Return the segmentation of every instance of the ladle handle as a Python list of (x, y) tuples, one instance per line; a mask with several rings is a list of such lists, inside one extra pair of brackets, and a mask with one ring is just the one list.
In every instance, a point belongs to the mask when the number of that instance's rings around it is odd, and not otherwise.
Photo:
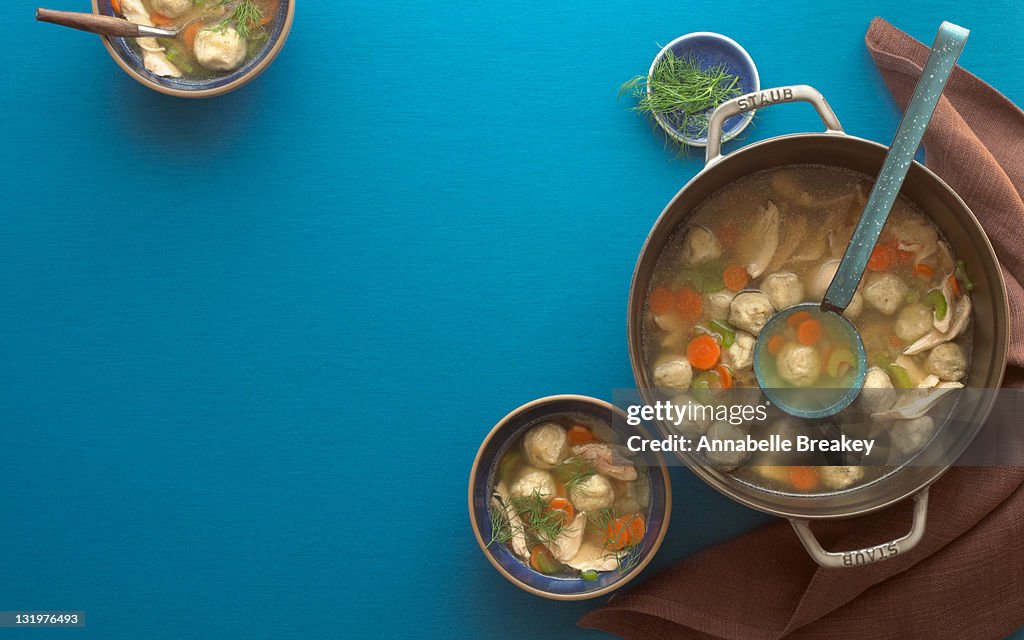
[(909, 551), (917, 545), (923, 537), (926, 527), (928, 499), (928, 487), (913, 496), (915, 502), (911, 530), (899, 539), (864, 548), (838, 552), (826, 551), (814, 535), (807, 520), (792, 519), (791, 523), (799, 538), (807, 551), (820, 566), (828, 568), (842, 568), (859, 566), (891, 559)]
[(912, 162), (940, 97), (966, 42), (970, 31), (949, 22), (942, 22), (931, 51), (870, 195), (854, 233), (836, 273), (825, 295), (821, 308), (842, 313), (851, 301)]
[(723, 103), (716, 108), (709, 120), (706, 150), (706, 167), (722, 159), (722, 132), (725, 121), (736, 115), (772, 105), (793, 102), (806, 102), (812, 105), (825, 125), (828, 132), (837, 133), (845, 133), (836, 115), (820, 92), (807, 85), (793, 85), (761, 90), (743, 95)]
[(39, 8), (36, 12), (36, 20), (69, 27), (87, 32), (116, 37), (138, 37), (147, 35), (140, 30), (140, 26), (127, 20), (115, 17), (98, 15), (90, 13), (70, 12)]

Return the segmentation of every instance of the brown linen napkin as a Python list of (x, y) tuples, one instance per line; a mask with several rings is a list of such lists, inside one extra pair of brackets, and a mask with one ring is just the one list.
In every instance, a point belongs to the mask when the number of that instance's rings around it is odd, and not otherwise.
[[(776, 523), (695, 555), (580, 619), (580, 626), (604, 630), (628, 638), (672, 639), (681, 638), (769, 639), (784, 638), (999, 638), (1024, 625), (1024, 468), (952, 468), (931, 489), (927, 533), (916, 549), (894, 560), (858, 568), (826, 570), (814, 565), (787, 522)], [(1011, 352), (1005, 385), (1024, 388), (1024, 198), (1024, 113), (991, 87), (957, 67), (938, 106), (924, 139), (927, 164), (959, 193), (982, 222), (1002, 263), (1011, 303)], [(905, 108), (928, 54), (928, 48), (877, 17), (866, 34), (867, 45), (899, 107)], [(902, 535), (910, 524), (910, 506), (906, 501), (895, 508), (855, 520), (815, 524), (815, 530), (826, 548), (857, 548)], [(1015, 414), (995, 419), (1021, 421)]]

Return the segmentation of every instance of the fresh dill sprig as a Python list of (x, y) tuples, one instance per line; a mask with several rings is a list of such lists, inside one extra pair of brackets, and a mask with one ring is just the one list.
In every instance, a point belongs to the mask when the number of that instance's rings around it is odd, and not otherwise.
[(640, 564), (642, 547), (639, 543), (626, 547), (615, 555), (618, 563), (618, 569), (620, 573), (627, 573)]
[(511, 502), (513, 508), (523, 523), (523, 532), (529, 540), (540, 543), (551, 541), (556, 539), (566, 524), (563, 511), (549, 509), (549, 502), (545, 495), (535, 490), (530, 496), (512, 497)]
[(675, 129), (689, 137), (702, 137), (707, 134), (710, 114), (718, 105), (741, 94), (740, 77), (728, 72), (726, 65), (721, 63), (707, 68), (702, 67), (699, 60), (692, 54), (680, 56), (669, 50), (659, 60), (649, 75), (636, 77), (621, 85), (618, 96), (629, 94), (639, 99), (633, 110), (648, 117), (660, 117)]
[(562, 462), (560, 471), (565, 474), (564, 485), (568, 491), (575, 488), (579, 491), (584, 491), (578, 487), (597, 473), (592, 463), (578, 456), (573, 456)]
[[(490, 539), (486, 545), (488, 547), (495, 543), (503, 544), (511, 540), (514, 534), (512, 527), (504, 508), (497, 508), (492, 504), (489, 510), (489, 514), (491, 526), (491, 534)], [(499, 502), (501, 498), (496, 498)]]
[[(235, 5), (233, 11), (221, 23), (219, 27), (224, 28), (233, 24), (239, 35), (246, 39), (251, 38), (254, 32), (262, 30), (265, 16), (262, 10), (253, 0), (242, 0)], [(219, 0), (215, 6), (231, 6), (236, 0)]]
[(591, 530), (605, 537), (604, 545), (607, 553), (604, 557), (616, 559), (620, 573), (626, 573), (634, 568), (639, 564), (642, 550), (642, 540), (631, 541), (620, 537), (616, 539), (609, 538), (610, 532), (617, 528), (621, 530), (620, 536), (625, 535), (633, 518), (640, 514), (632, 514), (630, 520), (620, 527), (614, 526), (620, 518), (619, 510), (614, 507), (607, 507), (587, 516)]
[(588, 513), (588, 524), (592, 530), (603, 535), (616, 520), (619, 516), (617, 507), (605, 507), (594, 512)]

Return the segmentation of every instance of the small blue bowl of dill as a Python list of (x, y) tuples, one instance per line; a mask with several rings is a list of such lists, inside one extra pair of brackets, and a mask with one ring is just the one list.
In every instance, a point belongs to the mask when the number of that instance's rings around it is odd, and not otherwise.
[[(623, 91), (630, 91), (640, 99), (634, 109), (653, 118), (671, 139), (685, 145), (700, 147), (706, 146), (708, 119), (718, 105), (731, 99), (760, 89), (760, 79), (754, 62), (745, 49), (730, 37), (710, 32), (694, 32), (679, 37), (662, 48), (652, 63), (647, 76), (636, 78), (623, 86)], [(753, 111), (726, 119), (723, 130), (723, 141), (737, 137), (749, 124), (755, 115)]]

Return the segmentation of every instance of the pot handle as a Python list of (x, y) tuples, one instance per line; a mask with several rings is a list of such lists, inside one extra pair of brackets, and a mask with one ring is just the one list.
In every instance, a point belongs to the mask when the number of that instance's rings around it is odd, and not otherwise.
[(891, 559), (912, 549), (921, 541), (925, 530), (928, 498), (928, 487), (913, 496), (915, 502), (912, 525), (909, 533), (896, 540), (860, 549), (838, 552), (826, 551), (819, 543), (811, 530), (808, 520), (794, 519), (790, 521), (800, 540), (813, 559), (820, 565), (827, 568), (839, 568), (859, 566)]
[(724, 157), (721, 151), (723, 125), (727, 119), (739, 114), (776, 104), (801, 101), (812, 104), (830, 133), (845, 133), (837, 117), (820, 92), (807, 85), (793, 85), (758, 91), (743, 95), (723, 103), (716, 108), (709, 121), (707, 137), (705, 166), (709, 166)]

